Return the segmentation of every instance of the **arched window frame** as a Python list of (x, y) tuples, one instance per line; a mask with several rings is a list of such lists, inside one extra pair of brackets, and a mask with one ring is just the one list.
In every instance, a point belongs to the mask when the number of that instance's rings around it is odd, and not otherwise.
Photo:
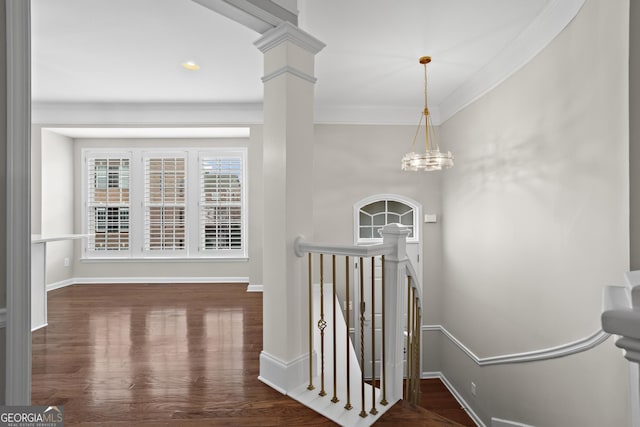
[[(407, 242), (415, 243), (420, 241), (421, 231), (421, 220), (420, 222), (421, 211), (420, 204), (414, 200), (400, 195), (390, 194), (379, 194), (370, 196), (355, 203), (353, 211), (354, 219), (354, 242), (357, 244), (373, 244), (382, 242), (382, 236), (376, 235), (376, 231), (388, 223), (388, 214), (398, 215), (398, 212), (388, 211), (389, 202), (398, 203), (406, 206), (411, 209), (402, 215), (407, 215), (411, 211), (413, 233), (407, 238)], [(361, 213), (372, 216), (367, 212), (363, 212), (364, 208), (375, 203), (379, 203), (383, 202), (385, 207), (384, 211), (378, 212), (374, 215), (385, 214), (385, 220), (383, 224), (377, 224), (370, 226), (373, 228), (372, 237), (361, 237), (360, 231), (362, 226), (368, 227), (368, 224), (361, 224)]]

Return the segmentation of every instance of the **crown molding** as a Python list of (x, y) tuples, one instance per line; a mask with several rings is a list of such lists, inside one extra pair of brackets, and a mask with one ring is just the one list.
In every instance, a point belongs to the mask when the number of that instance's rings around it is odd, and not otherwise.
[(545, 8), (518, 37), (511, 42), (507, 47), (439, 104), (442, 122), (446, 121), (458, 112), (496, 87), (524, 66), (551, 42), (576, 16), (584, 4), (586, 0), (553, 0)]
[[(408, 125), (417, 126), (420, 120), (422, 109), (403, 107), (373, 106), (366, 106), (356, 105), (352, 106), (336, 105), (325, 105), (320, 103), (316, 103), (314, 118), (315, 124), (338, 124), (371, 125)], [(429, 107), (430, 114), (433, 124), (437, 126), (441, 123), (439, 107)]]

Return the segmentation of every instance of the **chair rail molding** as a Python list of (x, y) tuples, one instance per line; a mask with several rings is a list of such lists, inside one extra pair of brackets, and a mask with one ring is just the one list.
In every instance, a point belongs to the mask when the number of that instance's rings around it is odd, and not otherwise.
[(485, 366), (507, 364), (532, 362), (558, 358), (567, 356), (592, 349), (605, 341), (609, 338), (609, 334), (600, 329), (588, 336), (578, 340), (552, 347), (517, 353), (480, 358), (442, 325), (422, 325), (422, 331), (439, 331), (468, 356), (472, 360), (479, 366)]

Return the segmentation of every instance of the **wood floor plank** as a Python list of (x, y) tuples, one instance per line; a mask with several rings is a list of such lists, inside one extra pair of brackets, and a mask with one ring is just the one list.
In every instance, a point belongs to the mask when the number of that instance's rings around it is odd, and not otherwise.
[[(262, 348), (262, 293), (246, 293), (246, 285), (238, 284), (114, 284), (110, 285), (77, 285), (50, 292), (48, 296), (48, 326), (33, 333), (32, 401), (34, 405), (64, 405), (66, 425), (107, 426), (309, 426), (326, 427), (334, 423), (258, 381), (259, 355)], [(410, 407), (401, 402), (382, 417), (376, 426), (443, 426), (460, 425), (424, 409)], [(451, 402), (441, 401), (442, 410), (451, 411)]]

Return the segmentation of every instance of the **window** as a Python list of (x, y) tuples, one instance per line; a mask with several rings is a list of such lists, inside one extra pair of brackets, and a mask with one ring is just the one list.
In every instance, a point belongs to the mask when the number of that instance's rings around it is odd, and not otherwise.
[(223, 249), (228, 250), (241, 248), (242, 242), (242, 191), (241, 176), (242, 170), (241, 159), (232, 157), (220, 158), (203, 157), (200, 161), (200, 192), (201, 196), (200, 205), (200, 223), (201, 247), (205, 250), (216, 250)]
[(360, 206), (357, 210), (356, 216), (357, 232), (357, 241), (362, 242), (372, 242), (382, 240), (377, 231), (388, 224), (397, 223), (409, 228), (410, 233), (406, 240), (413, 241), (417, 240), (417, 236), (416, 229), (418, 224), (416, 216), (417, 212), (416, 207), (411, 205), (408, 201), (396, 200), (390, 198), (379, 198), (375, 200), (367, 199)]
[(87, 198), (88, 234), (94, 235), (94, 239), (89, 239), (89, 249), (98, 252), (120, 252), (129, 250), (129, 220), (130, 198), (129, 186), (130, 158), (125, 155), (114, 154), (113, 157), (98, 157), (90, 158), (88, 162), (88, 175), (89, 181)]
[(87, 150), (82, 154), (86, 165), (85, 212), (85, 231), (93, 237), (88, 239), (85, 256), (93, 258), (131, 258), (208, 257), (247, 258), (246, 228), (247, 221), (246, 184), (246, 149), (222, 149), (202, 151), (191, 150), (185, 151), (170, 150), (161, 152), (133, 149), (126, 152)]
[(145, 251), (172, 250), (182, 251), (186, 249), (186, 175), (186, 159), (182, 157), (148, 157), (144, 159), (145, 169), (145, 230), (144, 243)]

